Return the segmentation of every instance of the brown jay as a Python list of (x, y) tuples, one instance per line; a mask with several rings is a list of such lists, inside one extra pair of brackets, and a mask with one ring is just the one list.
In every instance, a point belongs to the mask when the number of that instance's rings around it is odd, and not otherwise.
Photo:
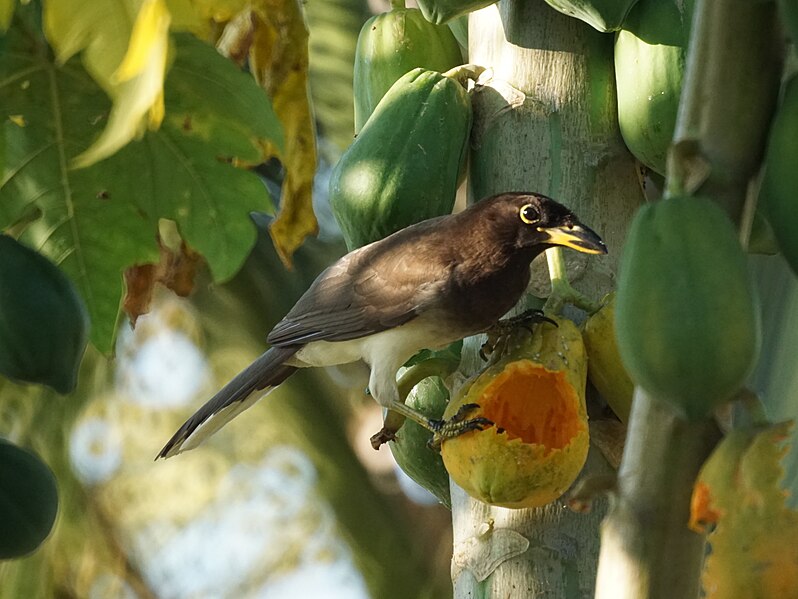
[(382, 407), (406, 413), (408, 409), (398, 395), (396, 371), (419, 350), (441, 348), (453, 342), (489, 329), (518, 302), (530, 282), (530, 261), (552, 246), (561, 246), (592, 254), (606, 254), (606, 247), (597, 234), (583, 224), (567, 208), (549, 198), (536, 193), (514, 192), (495, 195), (457, 214), (430, 219), (401, 230), (381, 240), (352, 251), (323, 271), (288, 313), (266, 337), (271, 347), (226, 385), (183, 424), (157, 456), (169, 457), (194, 447), (287, 378), (299, 368), (336, 365), (363, 360), (370, 368), (369, 391)]

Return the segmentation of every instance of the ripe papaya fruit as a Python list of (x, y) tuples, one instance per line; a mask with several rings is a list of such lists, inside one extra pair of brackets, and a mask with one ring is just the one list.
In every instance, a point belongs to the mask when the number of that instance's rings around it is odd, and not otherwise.
[(685, 417), (692, 419), (704, 418), (739, 389), (754, 366), (760, 343), (760, 321), (757, 302), (746, 259), (734, 227), (724, 211), (710, 200), (698, 197), (676, 197), (647, 205), (640, 209), (631, 225), (621, 260), (615, 319), (618, 345), (623, 362), (633, 381), (656, 399), (670, 404)]
[(381, 99), (396, 81), (409, 71), (417, 67), (443, 72), (462, 64), (462, 55), (456, 39), (448, 27), (434, 24), (425, 19), (420, 10), (413, 8), (398, 8), (371, 18), (363, 25), (357, 41), (354, 70), (354, 106), (355, 134), (359, 133)]
[(496, 3), (499, 0), (417, 0), (418, 5), (425, 18), (431, 22), (437, 24), (443, 24), (474, 11)]
[(400, 229), (425, 219), (450, 213), (454, 204), (459, 175), (464, 165), (471, 122), (471, 105), (466, 90), (458, 80), (438, 72), (417, 68), (401, 77), (384, 96), (356, 139), (339, 160), (332, 172), (329, 189), (331, 207), (350, 250), (382, 238)]
[(765, 169), (760, 194), (760, 205), (764, 211), (772, 228), (780, 250), (794, 272), (798, 273), (798, 77), (792, 78), (786, 85), (782, 101), (771, 127), (765, 159)]
[(547, 3), (559, 12), (578, 19), (590, 25), (600, 32), (616, 31), (620, 28), (626, 16), (638, 0), (546, 0)]
[[(432, 433), (412, 421), (406, 421), (402, 426), (394, 441), (389, 442), (390, 449), (399, 467), (414, 481), (429, 491), (447, 508), (451, 508), (449, 485), (449, 477), (440, 454), (429, 448), (429, 443), (432, 439)], [(404, 403), (430, 419), (441, 419), (449, 399), (449, 393), (439, 377), (431, 377), (423, 380), (414, 387)]]
[(444, 463), (452, 479), (470, 495), (486, 503), (511, 508), (540, 507), (557, 499), (571, 486), (585, 463), (589, 446), (589, 433), (585, 400), (587, 361), (581, 334), (573, 321), (554, 317), (557, 327), (545, 322), (536, 326), (532, 334), (520, 329), (500, 357), (471, 379), (455, 394), (444, 413), (444, 419), (452, 418), (465, 404), (477, 404), (478, 408), (468, 413), (468, 418), (485, 417), (495, 424), (483, 430), (471, 431), (443, 441), (441, 451)]
[(0, 521), (0, 560), (24, 556), (37, 548), (45, 539), (51, 530), (57, 513), (58, 501), (56, 482), (52, 471), (36, 455), (5, 440), (0, 438)]
[(634, 391), (634, 384), (623, 366), (615, 337), (615, 291), (604, 300), (602, 307), (588, 318), (584, 325), (583, 336), (588, 359), (588, 378), (622, 422), (628, 423)]
[(630, 12), (616, 38), (614, 54), (619, 123), (622, 136), (628, 148), (639, 161), (661, 175), (665, 174), (667, 153), (673, 137), (681, 90), (691, 26), (694, 0), (640, 0)]
[(71, 392), (76, 385), (78, 368), (88, 340), (89, 321), (87, 309), (73, 285), (55, 265), (38, 253), (24, 246), (9, 236), (0, 235), (0, 373), (14, 380), (44, 384), (63, 394)]

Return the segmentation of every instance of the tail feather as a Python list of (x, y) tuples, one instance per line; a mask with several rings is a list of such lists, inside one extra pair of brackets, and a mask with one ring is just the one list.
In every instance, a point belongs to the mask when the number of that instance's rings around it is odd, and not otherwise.
[[(272, 347), (236, 376), (191, 416), (177, 431), (158, 454), (156, 458), (167, 458), (198, 446), (202, 441), (216, 432), (236, 416), (247, 409), (290, 376), (297, 369), (284, 363), (298, 351), (301, 346)], [(266, 393), (254, 395), (256, 391), (267, 389)]]

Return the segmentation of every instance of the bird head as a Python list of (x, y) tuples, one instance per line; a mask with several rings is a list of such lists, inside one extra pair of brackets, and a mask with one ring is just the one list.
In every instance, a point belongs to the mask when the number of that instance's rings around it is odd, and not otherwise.
[(497, 211), (498, 220), (515, 229), (515, 246), (520, 247), (532, 247), (545, 249), (554, 246), (567, 247), (584, 253), (599, 254), (607, 254), (607, 248), (601, 239), (593, 230), (582, 224), (569, 209), (548, 197), (536, 193), (510, 192), (495, 196), (485, 202), (490, 202)]

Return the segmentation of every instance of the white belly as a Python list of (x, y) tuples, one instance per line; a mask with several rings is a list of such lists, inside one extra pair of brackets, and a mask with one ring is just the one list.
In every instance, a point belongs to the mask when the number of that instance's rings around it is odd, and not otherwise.
[(421, 349), (436, 349), (444, 346), (457, 339), (451, 339), (441, 331), (421, 322), (418, 319), (404, 325), (362, 338), (345, 341), (330, 342), (326, 341), (315, 341), (308, 344), (298, 351), (294, 359), (304, 366), (329, 366), (354, 362), (362, 359), (371, 366), (376, 362), (394, 362), (400, 359), (400, 365)]

